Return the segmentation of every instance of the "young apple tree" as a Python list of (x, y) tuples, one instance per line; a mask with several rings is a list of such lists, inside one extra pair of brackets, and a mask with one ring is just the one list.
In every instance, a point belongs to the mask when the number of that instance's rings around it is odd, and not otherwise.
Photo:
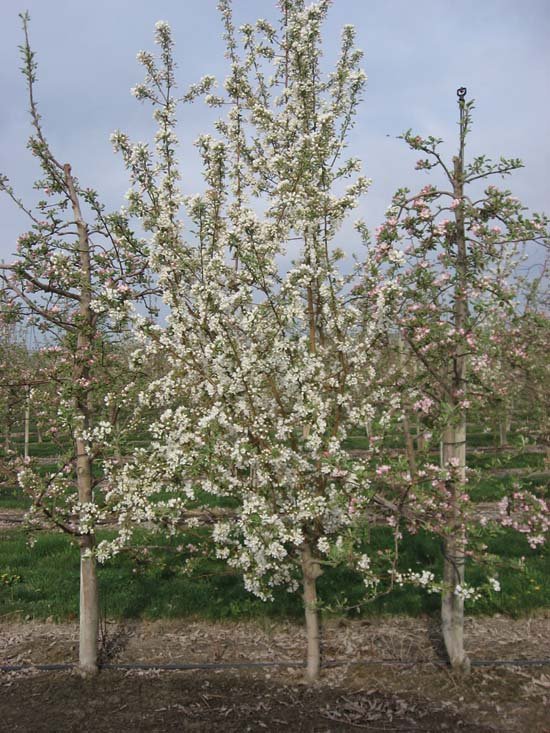
[(0, 265), (5, 311), (14, 312), (44, 333), (44, 346), (40, 365), (44, 375), (56, 385), (48, 432), (60, 440), (62, 453), (54, 470), (45, 474), (36, 470), (30, 461), (19, 470), (19, 484), (31, 495), (34, 511), (77, 540), (80, 550), (80, 669), (84, 674), (97, 671), (97, 646), (99, 611), (93, 526), (100, 515), (98, 481), (91, 468), (108, 447), (113, 407), (104, 404), (101, 386), (115, 374), (110, 367), (112, 352), (108, 345), (110, 329), (120, 330), (128, 301), (149, 291), (143, 245), (132, 233), (124, 214), (106, 214), (95, 191), (82, 187), (74, 175), (70, 164), (59, 162), (46, 139), (35, 99), (36, 63), (28, 38), (29, 14), (22, 14), (24, 40), (21, 50), (28, 92), (33, 132), (28, 147), (39, 163), (43, 177), (34, 184), (42, 197), (34, 208), (28, 207), (17, 197), (5, 176), (0, 178), (0, 187), (30, 219), (31, 228), (19, 237), (13, 262)]
[[(153, 443), (117, 471), (109, 498), (122, 520), (123, 541), (129, 536), (132, 521), (172, 516), (177, 522), (191, 502), (210, 508), (229, 496), (236, 507), (233, 517), (217, 518), (212, 533), (217, 555), (242, 572), (246, 588), (266, 600), (279, 585), (293, 592), (302, 584), (307, 637), (307, 677), (317, 678), (321, 664), (317, 580), (324, 564), (347, 562), (363, 572), (367, 585), (375, 584), (370, 557), (355, 543), (357, 517), (374, 496), (369, 481), (370, 459), (352, 458), (342, 445), (351, 430), (373, 419), (373, 401), (387, 400), (387, 416), (399, 400), (380, 392), (375, 378), (376, 340), (383, 330), (387, 302), (394, 294), (394, 284), (381, 279), (382, 261), (342, 267), (341, 225), (368, 186), (355, 158), (344, 158), (347, 136), (366, 85), (352, 26), (344, 27), (340, 54), (334, 71), (325, 77), (321, 70), (321, 27), (331, 3), (325, 0), (307, 6), (302, 0), (281, 0), (279, 29), (264, 20), (242, 26), (237, 40), (229, 1), (219, 3), (224, 24), (230, 70), (222, 95), (207, 94), (207, 103), (227, 109), (227, 116), (216, 124), (218, 138), (202, 134), (196, 144), (203, 161), (205, 192), (186, 198), (179, 191), (176, 152), (176, 97), (170, 28), (164, 23), (156, 24), (161, 63), (143, 51), (139, 56), (146, 69), (146, 80), (134, 89), (137, 98), (151, 102), (159, 126), (155, 149), (132, 143), (120, 132), (113, 137), (130, 170), (133, 186), (128, 200), (151, 234), (151, 260), (170, 310), (165, 326), (137, 328), (143, 347), (136, 360), (164, 354), (168, 372), (141, 395), (141, 402), (163, 412), (152, 427)], [(359, 307), (352, 291), (366, 266), (372, 286)], [(184, 99), (212, 90), (213, 80), (205, 77)], [(189, 235), (183, 236), (182, 206), (189, 221)], [(97, 549), (101, 556), (117, 550), (106, 543)]]
[[(428, 484), (433, 496), (416, 490), (408, 496), (409, 510), (435, 508), (444, 548), (444, 573), (442, 595), (442, 627), (447, 652), (453, 668), (469, 667), (463, 641), (463, 600), (471, 594), (464, 582), (464, 568), (467, 551), (467, 509), (468, 491), (466, 469), (467, 419), (470, 410), (482, 410), (497, 396), (503, 399), (513, 386), (499, 368), (501, 344), (495, 332), (499, 322), (513, 323), (518, 316), (518, 268), (527, 246), (548, 239), (548, 220), (543, 216), (528, 217), (522, 204), (507, 191), (486, 183), (493, 176), (503, 177), (522, 166), (519, 160), (502, 158), (496, 163), (481, 155), (470, 162), (466, 159), (466, 142), (470, 132), (473, 103), (465, 100), (465, 89), (458, 90), (460, 115), (458, 153), (447, 163), (441, 151), (442, 141), (433, 137), (423, 138), (408, 131), (403, 138), (410, 148), (423, 154), (415, 168), (440, 174), (443, 185), (428, 184), (415, 194), (405, 188), (397, 191), (384, 223), (376, 235), (379, 256), (398, 245), (406, 258), (403, 265), (395, 264), (387, 275), (398, 279), (405, 299), (397, 323), (416, 374), (411, 401), (414, 408), (438, 430), (441, 442), (441, 467), (447, 475)], [(514, 349), (518, 360), (522, 355), (520, 344), (506, 343), (506, 349)]]

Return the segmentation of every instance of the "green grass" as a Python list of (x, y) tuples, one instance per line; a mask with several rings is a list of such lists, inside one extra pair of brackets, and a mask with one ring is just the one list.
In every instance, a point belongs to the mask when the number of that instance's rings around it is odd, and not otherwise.
[(5, 487), (0, 488), (0, 509), (15, 509), (28, 510), (30, 503), (28, 497), (17, 487)]
[(343, 447), (348, 450), (366, 450), (370, 448), (369, 439), (364, 435), (352, 435), (347, 438), (344, 442)]
[[(57, 456), (60, 452), (60, 448), (58, 444), (45, 439), (42, 443), (34, 442), (29, 442), (29, 455), (32, 457), (42, 457)], [(18, 454), (22, 456), (24, 451), (24, 442), (22, 438), (17, 438), (11, 442), (11, 449), (15, 451)], [(4, 450), (0, 451), (0, 455), (4, 455)]]
[(501, 468), (527, 468), (535, 470), (543, 469), (544, 464), (544, 455), (540, 453), (529, 453), (507, 452), (503, 453), (491, 452), (480, 454), (476, 454), (470, 452), (467, 457), (467, 463), (470, 468), (480, 469)]
[[(182, 574), (182, 554), (173, 551), (178, 545), (196, 541), (194, 537), (179, 536), (169, 541), (173, 552), (161, 553), (155, 565), (136, 564), (126, 555), (122, 555), (99, 569), (99, 580), (102, 603), (108, 616), (114, 618), (145, 618), (198, 617), (215, 620), (253, 617), (300, 618), (302, 614), (301, 595), (277, 591), (274, 603), (264, 603), (245, 591), (240, 575), (230, 572), (222, 563), (204, 558), (199, 562), (195, 576)], [(77, 548), (63, 535), (41, 532), (34, 548), (28, 549), (23, 531), (9, 530), (0, 535), (0, 615), (13, 614), (38, 618), (70, 619), (77, 617), (79, 572)], [(469, 613), (501, 613), (519, 615), (550, 607), (550, 585), (546, 582), (549, 572), (548, 551), (531, 551), (523, 537), (511, 531), (501, 530), (495, 534), (487, 533), (486, 541), (490, 550), (506, 561), (526, 557), (524, 571), (501, 568), (499, 577), (503, 590), (467, 606)], [(336, 613), (345, 613), (341, 607), (358, 607), (360, 615), (438, 613), (440, 598), (410, 585), (365, 604), (364, 586), (359, 576), (349, 570), (328, 568), (319, 581), (319, 592), (324, 604)], [(497, 501), (510, 491), (515, 480), (528, 489), (527, 482), (518, 476), (490, 476), (490, 468), (527, 468), (537, 471), (543, 467), (543, 455), (489, 452), (468, 457), (468, 465), (481, 471), (479, 479), (470, 485), (472, 501)], [(403, 570), (429, 569), (441, 576), (441, 554), (437, 540), (421, 533), (404, 539), (400, 565)], [(0, 508), (28, 508), (28, 500), (16, 486), (0, 488)], [(371, 555), (388, 544), (388, 536), (384, 529), (375, 529), (365, 550)], [(31, 456), (55, 456), (58, 450), (54, 443), (31, 444)], [(346, 448), (365, 448), (369, 443), (364, 435), (356, 434), (347, 441)], [(234, 506), (234, 502), (205, 494), (200, 500), (217, 506)], [(468, 570), (470, 582), (481, 581), (481, 572), (473, 567)], [(54, 462), (37, 467), (41, 474), (56, 468)], [(542, 479), (538, 484), (538, 491), (544, 490), (546, 482)], [(102, 472), (98, 462), (94, 468), (97, 476)]]
[[(18, 509), (27, 510), (30, 505), (30, 500), (28, 496), (24, 494), (17, 485), (8, 485), (4, 484), (0, 489), (0, 509)], [(40, 464), (35, 466), (36, 473), (41, 476), (45, 476), (59, 469), (59, 463), (50, 463), (46, 464)], [(92, 471), (94, 477), (101, 478), (102, 474), (102, 465), (98, 462), (93, 464)]]
[[(200, 560), (193, 576), (182, 574), (182, 553), (160, 552), (155, 565), (137, 564), (126, 555), (121, 555), (99, 569), (99, 581), (102, 603), (108, 618), (148, 618), (198, 617), (211, 620), (269, 617), (279, 619), (300, 618), (302, 613), (300, 593), (277, 592), (274, 603), (264, 603), (245, 591), (240, 575), (228, 571), (224, 563), (204, 558)], [(0, 587), (0, 617), (11, 614), (35, 618), (73, 619), (78, 614), (78, 550), (64, 535), (42, 533), (33, 549), (27, 548), (24, 532), (7, 530), (0, 537), (0, 565), (4, 580)], [(485, 537), (490, 550), (506, 561), (525, 557), (524, 571), (501, 568), (498, 574), (503, 590), (468, 606), (468, 613), (523, 615), (550, 606), (550, 587), (545, 581), (550, 570), (547, 552), (531, 550), (523, 537), (507, 529)], [(339, 606), (358, 606), (360, 615), (399, 614), (414, 615), (439, 612), (439, 597), (408, 585), (365, 605), (364, 587), (358, 574), (345, 569), (328, 568), (319, 581), (319, 593), (324, 604), (335, 609), (338, 615), (345, 613)], [(403, 570), (432, 569), (439, 577), (441, 572), (441, 556), (438, 542), (427, 535), (405, 536), (400, 565)], [(390, 536), (385, 529), (378, 529), (372, 533), (367, 551), (374, 556), (377, 549), (385, 546)], [(481, 580), (481, 571), (470, 567), (467, 580), (475, 584)], [(182, 535), (169, 541), (172, 550), (191, 539)]]
[[(276, 604), (265, 604), (247, 593), (238, 574), (229, 572), (221, 562), (202, 559), (194, 578), (181, 573), (181, 556), (176, 557), (173, 553), (163, 553), (160, 562), (151, 566), (138, 564), (123, 554), (99, 569), (99, 582), (102, 606), (110, 618), (145, 618), (198, 617), (210, 619), (239, 618), (245, 616), (297, 616), (300, 612), (300, 600), (286, 593), (280, 593)], [(0, 588), (0, 616), (13, 613), (34, 618), (51, 617), (56, 620), (75, 618), (78, 612), (78, 589), (79, 579), (78, 550), (66, 536), (50, 533), (41, 535), (33, 548), (27, 548), (25, 534), (20, 531), (9, 531), (0, 536), (0, 567), (7, 576), (19, 576), (22, 580)], [(170, 541), (170, 546), (185, 540), (181, 536)]]
[(470, 499), (474, 502), (489, 502), (498, 501), (505, 496), (509, 495), (512, 489), (514, 482), (518, 480), (518, 477), (506, 476), (486, 476), (478, 481), (470, 483), (469, 490)]

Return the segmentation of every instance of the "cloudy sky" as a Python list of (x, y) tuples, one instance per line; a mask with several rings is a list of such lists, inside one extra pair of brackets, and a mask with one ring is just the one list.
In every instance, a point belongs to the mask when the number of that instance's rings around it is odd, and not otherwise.
[[(531, 209), (550, 211), (550, 133), (550, 98), (547, 75), (550, 70), (550, 2), (541, 0), (334, 0), (325, 30), (327, 66), (335, 53), (342, 24), (356, 25), (358, 45), (365, 51), (364, 66), (369, 77), (366, 97), (350, 141), (351, 152), (363, 159), (365, 173), (374, 181), (358, 212), (372, 228), (378, 225), (395, 189), (403, 185), (424, 185), (429, 179), (412, 171), (416, 157), (395, 137), (410, 127), (420, 134), (434, 134), (449, 141), (449, 154), (456, 134), (456, 88), (464, 85), (477, 104), (470, 153), (521, 157), (527, 167), (507, 183)], [(150, 139), (149, 111), (131, 96), (128, 89), (143, 78), (135, 57), (139, 49), (151, 49), (154, 23), (161, 18), (171, 23), (176, 41), (181, 89), (207, 73), (223, 78), (225, 65), (220, 23), (214, 0), (0, 0), (0, 172), (8, 175), (20, 196), (32, 201), (32, 183), (38, 171), (25, 146), (29, 131), (26, 97), (17, 46), (22, 41), (18, 13), (28, 8), (31, 15), (31, 40), (39, 65), (38, 99), (46, 133), (58, 159), (70, 163), (83, 185), (97, 188), (108, 207), (119, 208), (128, 183), (121, 162), (111, 151), (109, 134), (120, 127), (135, 139)], [(211, 125), (212, 115), (198, 103), (186, 109), (181, 121), (182, 159), (186, 192), (196, 191), (199, 168), (191, 142)], [(17, 235), (25, 228), (26, 222), (5, 197), (0, 199), (0, 257), (9, 260)], [(234, 0), (237, 22), (276, 17), (276, 0)]]

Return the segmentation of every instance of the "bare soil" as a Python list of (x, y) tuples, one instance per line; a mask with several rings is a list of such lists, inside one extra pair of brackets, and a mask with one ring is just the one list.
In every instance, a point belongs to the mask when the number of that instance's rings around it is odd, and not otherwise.
[[(84, 680), (74, 672), (41, 672), (35, 669), (0, 673), (0, 731), (91, 731), (95, 733), (131, 731), (318, 731), (483, 731), (550, 732), (550, 666), (502, 666), (476, 667), (464, 678), (441, 666), (441, 648), (437, 627), (431, 619), (392, 618), (369, 621), (331, 621), (324, 626), (324, 660), (346, 661), (341, 665), (324, 669), (321, 682), (307, 686), (302, 681), (303, 669), (289, 666), (242, 669), (175, 671), (105, 669), (94, 679)], [(213, 624), (180, 620), (107, 625), (103, 638), (103, 660), (107, 663), (193, 663), (302, 662), (304, 643), (300, 626), (270, 622)], [(550, 616), (516, 620), (502, 617), (467, 619), (467, 644), (472, 660), (502, 659), (518, 660), (550, 659)], [(77, 627), (73, 624), (13, 623), (0, 626), (0, 663), (4, 665), (75, 662), (77, 650)]]

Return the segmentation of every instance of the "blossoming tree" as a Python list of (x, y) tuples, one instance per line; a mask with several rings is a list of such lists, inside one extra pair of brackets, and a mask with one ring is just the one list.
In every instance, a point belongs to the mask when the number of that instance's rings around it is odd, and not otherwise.
[[(363, 268), (350, 267), (344, 276), (339, 263), (344, 254), (336, 247), (342, 223), (368, 185), (360, 175), (345, 188), (344, 182), (359, 171), (358, 160), (344, 158), (346, 139), (366, 82), (350, 25), (343, 28), (341, 53), (334, 71), (324, 79), (321, 72), (321, 26), (330, 5), (326, 0), (308, 6), (301, 0), (282, 0), (279, 30), (264, 20), (242, 27), (240, 41), (235, 32), (230, 4), (220, 1), (230, 68), (223, 94), (213, 95), (213, 79), (205, 78), (184, 97), (188, 99), (203, 91), (210, 105), (228, 108), (227, 116), (216, 124), (219, 139), (203, 134), (196, 143), (203, 161), (206, 192), (184, 199), (178, 189), (175, 126), (176, 99), (170, 28), (164, 23), (156, 24), (161, 63), (145, 52), (139, 56), (146, 69), (146, 80), (135, 88), (136, 97), (151, 102), (159, 125), (155, 149), (133, 144), (120, 132), (113, 137), (129, 168), (134, 186), (129, 196), (134, 211), (152, 233), (152, 261), (170, 309), (166, 327), (141, 327), (142, 357), (164, 353), (169, 372), (142, 394), (141, 401), (163, 411), (153, 428), (154, 443), (117, 472), (109, 499), (123, 520), (123, 539), (129, 534), (131, 521), (182, 515), (189, 504), (231, 497), (236, 505), (235, 517), (216, 520), (212, 535), (220, 558), (242, 571), (246, 588), (266, 600), (278, 585), (294, 592), (302, 583), (307, 636), (307, 677), (317, 678), (320, 667), (318, 579), (324, 563), (351, 562), (371, 583), (370, 558), (354, 546), (354, 525), (360, 509), (372, 499), (368, 460), (352, 459), (341, 445), (354, 427), (373, 418), (373, 399), (382, 400), (375, 378), (376, 340), (382, 330), (386, 299), (394, 285), (382, 282), (379, 262), (367, 261), (372, 287), (358, 307), (351, 288), (361, 280)], [(184, 238), (180, 208), (184, 203), (191, 235)], [(117, 549), (104, 545), (99, 553)]]
[(82, 188), (68, 163), (59, 163), (46, 139), (35, 99), (36, 63), (28, 38), (29, 14), (22, 14), (24, 42), (21, 48), (24, 74), (27, 83), (33, 132), (28, 147), (40, 164), (43, 177), (34, 185), (43, 197), (34, 208), (28, 207), (16, 195), (5, 176), (0, 178), (0, 187), (31, 220), (31, 229), (19, 237), (13, 262), (0, 265), (3, 295), (2, 308), (7, 318), (20, 317), (43, 332), (45, 345), (41, 357), (42, 382), (51, 381), (56, 385), (48, 428), (49, 434), (59, 439), (62, 454), (55, 469), (44, 475), (27, 462), (18, 473), (19, 484), (31, 495), (33, 510), (76, 539), (80, 549), (80, 641), (79, 662), (82, 673), (94, 673), (97, 668), (97, 646), (99, 611), (94, 539), (94, 525), (98, 512), (98, 479), (94, 477), (92, 466), (106, 448), (112, 426), (113, 404), (106, 406), (100, 393), (106, 380), (113, 380), (116, 371), (109, 346), (109, 332), (123, 320), (127, 301), (136, 294), (145, 295), (149, 289), (142, 244), (131, 231), (124, 213), (107, 215), (94, 190)]
[[(406, 133), (404, 139), (410, 148), (425, 155), (416, 165), (416, 169), (440, 173), (444, 181), (442, 186), (428, 184), (414, 195), (407, 188), (397, 191), (387, 217), (376, 238), (380, 254), (401, 244), (406, 260), (403, 266), (396, 264), (389, 275), (398, 278), (404, 294), (404, 307), (397, 322), (411, 359), (415, 362), (414, 407), (431, 422), (441, 437), (441, 467), (447, 473), (442, 482), (436, 475), (430, 485), (436, 489), (437, 498), (421, 497), (420, 490), (409, 495), (411, 510), (415, 502), (422, 512), (435, 501), (439, 515), (439, 530), (444, 540), (444, 582), (442, 594), (442, 626), (446, 648), (453, 668), (467, 668), (469, 664), (463, 642), (463, 617), (464, 599), (468, 594), (464, 582), (468, 493), (466, 472), (467, 418), (469, 408), (481, 409), (512, 386), (509, 380), (497, 380), (501, 345), (494, 337), (496, 325), (503, 320), (509, 323), (517, 317), (518, 267), (528, 243), (548, 241), (548, 222), (544, 216), (526, 217), (523, 205), (507, 191), (488, 184), (483, 191), (480, 184), (493, 176), (505, 176), (523, 165), (519, 160), (502, 158), (496, 163), (481, 155), (468, 162), (465, 155), (467, 137), (470, 131), (473, 102), (465, 100), (465, 89), (459, 93), (460, 122), (458, 151), (449, 164), (444, 160), (439, 139)], [(522, 349), (516, 344), (518, 359)]]

